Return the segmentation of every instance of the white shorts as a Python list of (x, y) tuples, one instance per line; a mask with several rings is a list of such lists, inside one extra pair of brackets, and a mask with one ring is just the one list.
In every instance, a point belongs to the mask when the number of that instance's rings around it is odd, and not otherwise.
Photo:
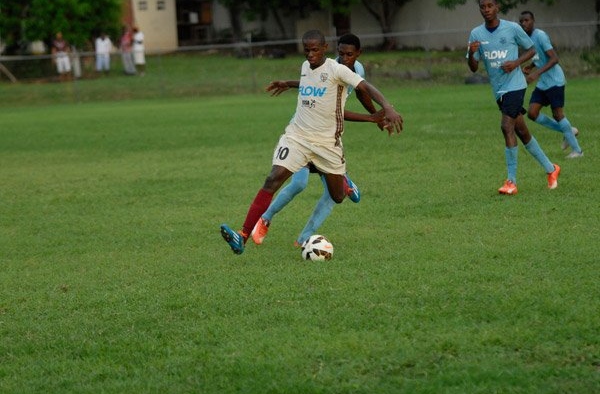
[(272, 164), (284, 167), (293, 173), (297, 172), (311, 161), (319, 171), (328, 174), (335, 174), (342, 175), (346, 173), (346, 165), (342, 146), (327, 146), (312, 144), (297, 139), (287, 134), (282, 134), (274, 151)]
[(133, 54), (134, 59), (134, 63), (137, 65), (144, 65), (145, 63), (145, 55), (144, 51), (134, 51)]
[(58, 53), (56, 57), (56, 62), (57, 72), (60, 74), (67, 73), (71, 71), (71, 66), (69, 56), (65, 53)]

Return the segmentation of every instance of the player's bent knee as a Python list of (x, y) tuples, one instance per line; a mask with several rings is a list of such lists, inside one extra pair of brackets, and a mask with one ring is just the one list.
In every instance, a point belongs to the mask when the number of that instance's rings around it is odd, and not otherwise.
[(291, 172), (283, 167), (277, 166), (273, 166), (271, 171), (265, 180), (263, 185), (263, 189), (272, 192), (276, 192), (283, 184), (292, 174)]

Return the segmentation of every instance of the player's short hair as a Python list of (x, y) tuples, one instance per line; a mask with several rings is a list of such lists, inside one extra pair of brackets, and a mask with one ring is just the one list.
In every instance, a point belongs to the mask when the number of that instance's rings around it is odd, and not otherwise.
[(535, 19), (533, 12), (526, 10), (520, 13), (521, 16), (528, 15), (530, 16), (532, 20), (536, 20)]
[(325, 44), (326, 42), (325, 37), (321, 31), (317, 30), (310, 30), (306, 32), (305, 32), (303, 36), (302, 37), (302, 41), (314, 40), (318, 40), (321, 44)]
[(338, 40), (338, 45), (341, 44), (352, 45), (357, 49), (355, 50), (360, 50), (361, 46), (361, 43), (359, 37), (353, 34), (348, 34), (342, 35)]

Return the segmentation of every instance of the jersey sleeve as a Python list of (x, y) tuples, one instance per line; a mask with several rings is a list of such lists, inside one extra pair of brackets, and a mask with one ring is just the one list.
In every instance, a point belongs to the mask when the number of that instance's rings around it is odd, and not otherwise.
[(365, 73), (364, 67), (357, 59), (354, 64), (355, 72), (363, 78), (366, 78)]
[(535, 45), (534, 44), (534, 43), (521, 26), (516, 23), (513, 22), (512, 24), (515, 31), (515, 36), (517, 44), (522, 48), (526, 50), (528, 50)]
[(357, 73), (351, 70), (347, 67), (343, 65), (336, 63), (336, 70), (335, 68), (336, 78), (338, 79), (346, 85), (349, 85), (355, 88), (358, 84), (365, 79)]
[(553, 49), (553, 46), (549, 37), (545, 32), (540, 31), (539, 38), (539, 42), (540, 46), (545, 53), (549, 50)]

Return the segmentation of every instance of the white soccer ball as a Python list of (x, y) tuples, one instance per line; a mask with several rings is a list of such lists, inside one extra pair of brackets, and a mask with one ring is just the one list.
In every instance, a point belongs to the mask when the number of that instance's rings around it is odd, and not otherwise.
[(333, 255), (333, 246), (329, 240), (325, 236), (321, 235), (311, 235), (302, 245), (302, 258), (306, 260), (319, 261), (331, 260)]

